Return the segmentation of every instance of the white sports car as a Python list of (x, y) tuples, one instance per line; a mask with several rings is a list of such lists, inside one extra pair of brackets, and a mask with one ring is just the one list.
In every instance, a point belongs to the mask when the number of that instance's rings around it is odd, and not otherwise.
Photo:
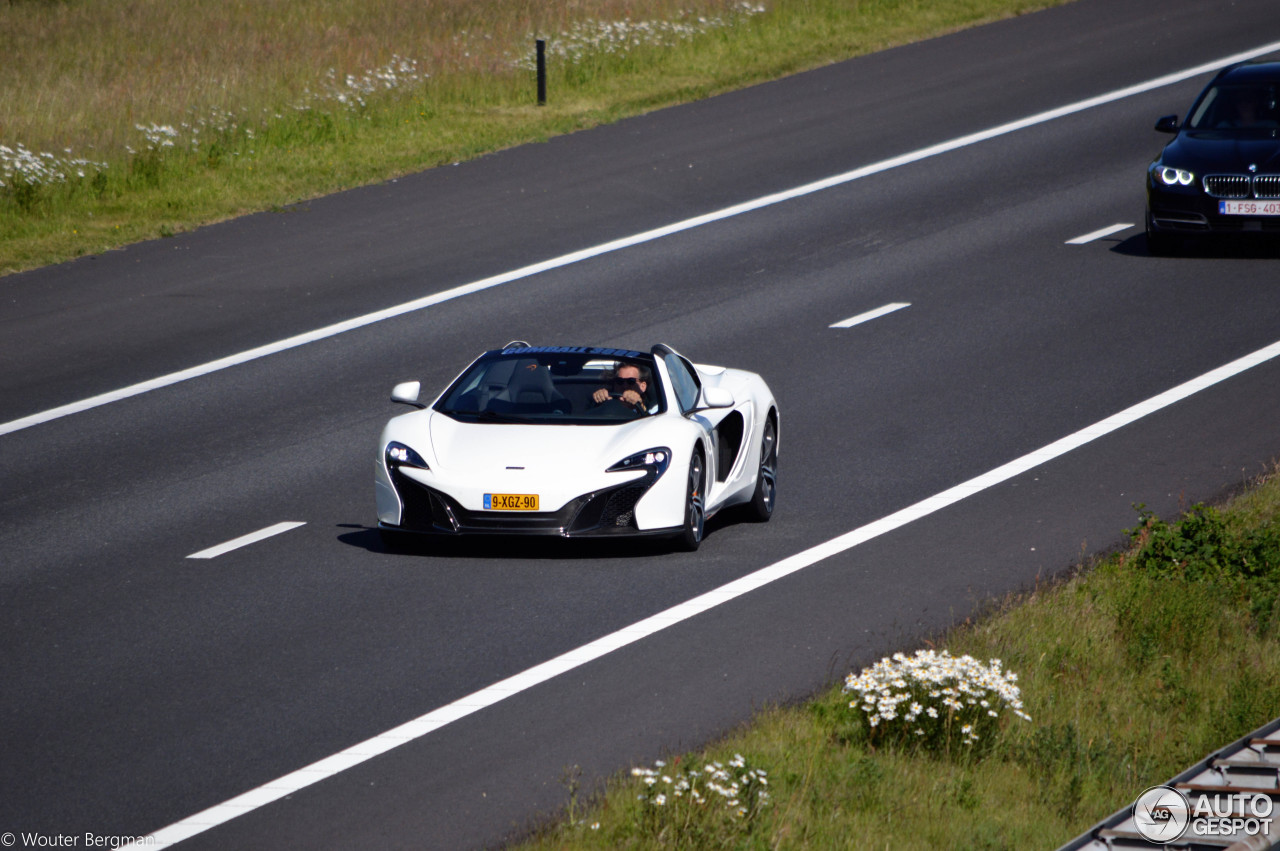
[(689, 551), (700, 546), (707, 519), (723, 508), (741, 504), (756, 521), (769, 520), (775, 505), (779, 418), (775, 399), (761, 376), (747, 371), (694, 364), (666, 345), (655, 345), (650, 352), (588, 347), (537, 347), (517, 341), (479, 356), (430, 406), (419, 401), (419, 382), (396, 385), (391, 399), (420, 409), (392, 418), (383, 430), (374, 469), (379, 530), (393, 540), (402, 532), (446, 534), (527, 534), (572, 537), (619, 535), (670, 535)]

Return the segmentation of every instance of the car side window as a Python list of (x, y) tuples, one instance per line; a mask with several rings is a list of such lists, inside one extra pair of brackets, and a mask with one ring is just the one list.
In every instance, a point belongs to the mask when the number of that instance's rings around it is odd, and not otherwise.
[(1217, 99), (1218, 91), (1215, 87), (1208, 91), (1200, 102), (1195, 108), (1188, 120), (1188, 126), (1194, 129), (1200, 129), (1210, 126), (1211, 122), (1207, 117), (1212, 111), (1216, 111), (1215, 103)]
[(667, 353), (663, 359), (672, 381), (674, 391), (682, 413), (688, 413), (695, 409), (699, 397), (700, 383), (693, 369), (684, 359), (673, 353)]

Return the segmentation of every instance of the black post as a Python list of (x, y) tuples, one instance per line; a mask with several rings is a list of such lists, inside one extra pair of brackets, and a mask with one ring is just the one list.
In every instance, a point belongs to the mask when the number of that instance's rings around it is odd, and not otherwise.
[(545, 105), (547, 96), (546, 89), (546, 60), (545, 49), (546, 43), (544, 39), (536, 39), (536, 46), (537, 76), (537, 102), (539, 106)]

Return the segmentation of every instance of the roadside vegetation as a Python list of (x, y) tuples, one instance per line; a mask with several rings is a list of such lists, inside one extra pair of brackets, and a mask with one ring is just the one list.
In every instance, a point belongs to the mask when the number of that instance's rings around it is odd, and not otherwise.
[[(9, 0), (0, 6), (0, 275), (189, 229), (250, 212), (279, 208), (317, 196), (547, 138), (907, 42), (1064, 2), (1060, 0), (582, 0), (571, 4), (524, 0), (294, 0), (290, 2), (195, 3), (164, 0)], [(547, 40), (549, 103), (537, 107), (533, 57), (536, 38)]]
[(1129, 548), (1051, 585), (1005, 599), (986, 615), (847, 678), (804, 705), (768, 709), (745, 728), (699, 752), (676, 754), (616, 778), (584, 807), (579, 788), (567, 781), (571, 804), (555, 823), (544, 825), (522, 849), (710, 849), (733, 848), (1054, 849), (1223, 746), (1276, 717), (1280, 702), (1280, 478), (1273, 473), (1222, 509), (1198, 504), (1171, 523), (1138, 508)]

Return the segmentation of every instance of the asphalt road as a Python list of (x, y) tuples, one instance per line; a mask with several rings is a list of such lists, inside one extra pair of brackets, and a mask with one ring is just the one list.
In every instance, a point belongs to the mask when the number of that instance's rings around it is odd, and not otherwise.
[[(678, 109), (0, 281), (0, 521), (0, 628), (5, 687), (0, 693), (0, 834), (148, 835), (665, 610), (880, 520), (1280, 340), (1276, 251), (1213, 249), (1178, 258), (1148, 257), (1141, 231), (1143, 168), (1161, 145), (1154, 118), (1186, 109), (1207, 73), (889, 168), (889, 160), (1279, 40), (1280, 27), (1270, 0), (1080, 0), (1074, 4), (866, 57)], [(1118, 543), (1141, 502), (1162, 513), (1231, 491), (1280, 454), (1280, 364), (1269, 360), (975, 494), (571, 670), (195, 836), (185, 848), (460, 848), (493, 845), (568, 800), (560, 776), (576, 764), (588, 781), (713, 738), (768, 702), (798, 699), (849, 670), (964, 619), (991, 596), (1030, 586)], [(384, 553), (375, 536), (371, 469), (392, 383), (413, 378), (439, 389), (481, 350), (518, 338), (542, 344), (672, 345), (697, 361), (755, 369), (771, 383), (782, 410), (779, 510), (765, 526), (718, 517), (697, 554), (603, 544), (446, 542), (411, 555)], [(875, 164), (875, 173), (655, 239), (570, 262), (107, 404), (18, 428), (25, 418), (521, 268)], [(283, 521), (305, 524), (208, 560), (187, 556)], [(845, 329), (830, 325), (892, 303), (910, 306)], [(1067, 241), (1124, 223), (1130, 226), (1077, 245)]]

